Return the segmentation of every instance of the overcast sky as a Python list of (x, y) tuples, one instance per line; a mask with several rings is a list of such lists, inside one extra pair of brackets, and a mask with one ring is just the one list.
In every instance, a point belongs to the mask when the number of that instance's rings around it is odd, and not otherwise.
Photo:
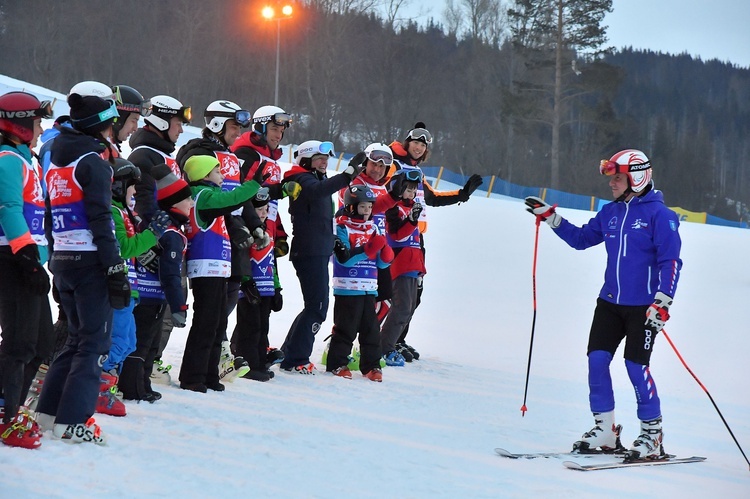
[[(614, 0), (612, 13), (605, 18), (610, 46), (621, 48), (629, 46), (639, 49), (649, 49), (674, 54), (686, 52), (703, 60), (716, 59), (730, 62), (746, 68), (750, 66), (750, 0)], [(410, 0), (409, 8), (403, 11), (421, 22), (431, 17), (442, 21), (445, 0)], [(510, 0), (503, 0), (504, 4), (508, 4)]]

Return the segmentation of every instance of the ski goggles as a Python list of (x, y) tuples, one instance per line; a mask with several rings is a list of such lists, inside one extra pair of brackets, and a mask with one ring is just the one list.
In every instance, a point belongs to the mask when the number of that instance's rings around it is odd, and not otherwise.
[(422, 181), (422, 174), (419, 170), (415, 169), (402, 169), (397, 173), (404, 175), (405, 180), (418, 183)]
[(296, 158), (302, 155), (302, 157), (312, 158), (317, 155), (334, 156), (334, 144), (328, 141), (315, 144), (316, 141), (308, 141), (310, 142), (301, 144), (302, 147), (297, 149), (294, 153), (294, 157)]
[(48, 100), (41, 101), (39, 107), (35, 109), (31, 109), (12, 111), (0, 110), (0, 118), (11, 120), (27, 119), (29, 118), (34, 119), (49, 118), (53, 117), (52, 103)]
[(98, 113), (79, 120), (70, 120), (78, 126), (85, 129), (103, 122), (119, 117), (119, 113), (114, 99), (105, 99), (105, 101), (109, 103), (109, 108), (106, 109)]
[(190, 106), (183, 106), (176, 110), (171, 108), (161, 107), (152, 107), (151, 113), (156, 115), (167, 121), (173, 116), (178, 117), (182, 123), (189, 124), (192, 118), (192, 110)]
[(432, 134), (428, 130), (424, 128), (417, 128), (410, 130), (407, 136), (408, 139), (413, 140), (421, 141), (428, 145), (432, 144), (433, 140)]
[(192, 110), (190, 106), (182, 106), (177, 114), (177, 115), (183, 123), (190, 123), (192, 118)]
[(270, 193), (268, 188), (266, 187), (261, 187), (257, 192), (255, 196), (254, 197), (255, 200), (263, 202), (271, 200), (270, 199)]
[(628, 173), (646, 170), (651, 168), (650, 162), (636, 163), (627, 165), (623, 165), (610, 160), (601, 160), (599, 169), (601, 174), (607, 176), (612, 176), (618, 173)]
[(152, 105), (150, 99), (144, 100), (137, 104), (125, 102), (123, 100), (119, 86), (117, 86), (113, 95), (113, 97), (117, 105), (117, 109), (126, 113), (138, 113), (141, 117), (146, 117), (150, 115), (152, 111)]
[(44, 100), (46, 101), (41, 101), (39, 108), (35, 111), (35, 115), (41, 118), (53, 118), (53, 113), (52, 102), (48, 100)]
[(205, 116), (218, 117), (224, 117), (232, 119), (236, 121), (241, 127), (245, 128), (249, 126), (251, 122), (252, 116), (251, 111), (243, 110), (237, 110), (232, 112), (228, 111), (212, 111)]
[(393, 156), (390, 150), (375, 149), (370, 151), (366, 152), (366, 157), (370, 160), (374, 162), (379, 162), (387, 166), (392, 165), (393, 161)]
[(254, 124), (260, 124), (264, 125), (271, 122), (279, 126), (289, 127), (293, 121), (291, 115), (284, 113), (276, 113), (270, 116), (264, 116), (252, 119)]
[(123, 102), (117, 105), (118, 111), (122, 111), (124, 113), (136, 113), (143, 117), (147, 117), (151, 115), (152, 111), (152, 105), (150, 100), (145, 100), (139, 104), (125, 103)]

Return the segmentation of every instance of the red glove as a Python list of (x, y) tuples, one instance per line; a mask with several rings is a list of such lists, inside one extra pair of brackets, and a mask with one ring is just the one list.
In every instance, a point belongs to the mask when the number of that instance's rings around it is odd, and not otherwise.
[(364, 244), (364, 251), (367, 256), (371, 259), (375, 259), (379, 251), (385, 246), (388, 246), (384, 235), (376, 234), (371, 237), (368, 242)]
[(380, 257), (383, 262), (387, 263), (391, 263), (393, 260), (395, 256), (393, 251), (391, 247), (386, 243), (383, 247), (380, 252)]

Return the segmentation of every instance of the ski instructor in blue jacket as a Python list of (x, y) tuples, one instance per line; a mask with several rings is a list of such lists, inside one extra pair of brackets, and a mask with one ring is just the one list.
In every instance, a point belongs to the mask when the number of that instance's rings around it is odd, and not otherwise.
[(615, 200), (606, 205), (585, 225), (577, 227), (560, 216), (553, 207), (536, 197), (526, 197), (527, 210), (548, 223), (557, 235), (573, 248), (582, 250), (604, 242), (607, 254), (605, 281), (598, 298), (588, 342), (588, 374), (590, 407), (595, 419), (595, 426), (573, 445), (574, 451), (587, 452), (623, 450), (619, 438), (621, 427), (615, 424), (614, 411), (615, 403), (609, 367), (618, 346), (625, 338), (624, 362), (636, 395), (640, 434), (626, 453), (628, 459), (658, 459), (664, 456), (662, 445), (662, 417), (659, 398), (649, 365), (655, 339), (668, 319), (682, 264), (680, 253), (679, 219), (677, 214), (665, 206), (662, 193), (653, 187), (651, 163), (641, 150), (626, 149), (601, 162), (600, 172), (610, 177), (609, 185)]

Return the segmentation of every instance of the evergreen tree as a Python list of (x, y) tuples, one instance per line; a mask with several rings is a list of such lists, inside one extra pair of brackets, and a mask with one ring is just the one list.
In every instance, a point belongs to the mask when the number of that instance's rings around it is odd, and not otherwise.
[(603, 52), (601, 48), (606, 41), (606, 28), (601, 23), (606, 13), (612, 11), (612, 0), (516, 0), (514, 7), (508, 10), (514, 46), (526, 60), (525, 71), (519, 75), (518, 92), (521, 98), (533, 99), (535, 110), (526, 118), (550, 127), (550, 173), (549, 184), (556, 189), (560, 188), (561, 131), (570, 112), (570, 108), (578, 103), (581, 97), (591, 91), (583, 86), (578, 78), (585, 69), (582, 65), (583, 59), (578, 57), (579, 53), (586, 53), (590, 61)]

